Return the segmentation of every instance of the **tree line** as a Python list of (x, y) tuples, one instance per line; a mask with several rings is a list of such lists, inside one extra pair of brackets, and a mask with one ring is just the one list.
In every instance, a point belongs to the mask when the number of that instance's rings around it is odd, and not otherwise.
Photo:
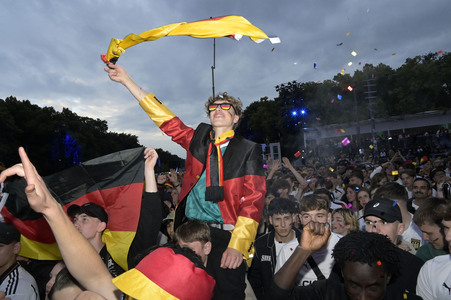
[(302, 133), (317, 126), (333, 124), (353, 124), (358, 120), (367, 120), (373, 118), (383, 118), (434, 110), (448, 110), (451, 106), (451, 54), (442, 51), (407, 59), (403, 65), (396, 69), (381, 63), (376, 66), (367, 63), (361, 70), (355, 71), (353, 75), (347, 74), (338, 74), (331, 80), (326, 80), (322, 82), (305, 82), (301, 83), (294, 81), (277, 85), (275, 88), (279, 95), (274, 99), (263, 98), (250, 104), (244, 111), (239, 130), (242, 135), (258, 143), (269, 143), (280, 142), (282, 147), (282, 154), (290, 155), (296, 152), (302, 144)]
[[(19, 146), (23, 146), (27, 151), (31, 160), (42, 175), (49, 175), (67, 168), (75, 164), (118, 151), (143, 146), (138, 143), (138, 137), (134, 135), (108, 131), (108, 123), (103, 120), (79, 116), (67, 108), (63, 108), (61, 112), (56, 111), (53, 107), (40, 107), (27, 100), (21, 101), (12, 96), (0, 100), (0, 163), (7, 167), (20, 161), (17, 151)], [(169, 171), (170, 168), (176, 168), (184, 166), (184, 160), (175, 155), (161, 149), (157, 149), (161, 163), (156, 167), (157, 172)]]

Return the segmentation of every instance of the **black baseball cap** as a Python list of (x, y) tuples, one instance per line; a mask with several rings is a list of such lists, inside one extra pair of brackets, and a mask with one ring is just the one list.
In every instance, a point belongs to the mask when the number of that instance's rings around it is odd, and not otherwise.
[(396, 221), (403, 222), (402, 217), (401, 211), (397, 203), (397, 202), (390, 200), (386, 198), (375, 198), (367, 203), (364, 209), (364, 213), (363, 217), (371, 216), (375, 216), (385, 221), (392, 223)]
[(14, 242), (19, 242), (20, 240), (20, 234), (19, 232), (13, 224), (9, 223), (1, 222), (0, 225), (0, 243), (3, 244), (8, 245)]
[(88, 202), (80, 206), (75, 204), (70, 206), (67, 211), (67, 214), (73, 218), (77, 215), (84, 213), (89, 216), (97, 218), (102, 222), (108, 223), (108, 215), (102, 206), (92, 202)]

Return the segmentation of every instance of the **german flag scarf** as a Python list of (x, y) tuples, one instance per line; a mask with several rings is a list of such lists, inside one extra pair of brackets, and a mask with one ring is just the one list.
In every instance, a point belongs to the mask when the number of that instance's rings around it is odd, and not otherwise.
[(222, 152), (220, 146), (225, 143), (231, 140), (234, 136), (234, 130), (230, 130), (217, 137), (219, 138), (214, 139), (214, 131), (210, 132), (210, 142), (208, 150), (208, 154), (206, 164), (206, 189), (205, 200), (217, 203), (224, 200), (223, 173), (223, 163)]

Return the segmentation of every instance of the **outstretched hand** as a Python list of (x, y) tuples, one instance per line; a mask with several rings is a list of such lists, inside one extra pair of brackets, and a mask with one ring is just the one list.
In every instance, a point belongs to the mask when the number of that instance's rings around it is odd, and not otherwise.
[(174, 169), (170, 169), (169, 178), (170, 181), (175, 185), (179, 184), (178, 176), (176, 170)]
[(144, 150), (145, 167), (146, 169), (148, 168), (153, 169), (155, 166), (158, 159), (158, 154), (154, 148), (150, 147), (149, 147)]
[(57, 203), (50, 193), (45, 183), (42, 178), (38, 173), (34, 166), (29, 159), (23, 147), (19, 147), (19, 155), (21, 159), (22, 163), (21, 164), (17, 164), (3, 171), (0, 175), (0, 182), (4, 182), (8, 176), (9, 177), (15, 175), (25, 178), (27, 182), (27, 186), (25, 190), (29, 203), (32, 209), (37, 212), (45, 214), (46, 210), (52, 206), (53, 204)]
[(292, 168), (292, 165), (290, 161), (287, 157), (282, 157), (283, 166), (288, 169)]
[(105, 66), (104, 70), (108, 73), (109, 78), (113, 81), (119, 82), (125, 85), (125, 81), (130, 78), (126, 70), (122, 66), (113, 64), (112, 63), (108, 63), (106, 68)]
[(301, 247), (306, 250), (311, 251), (316, 251), (320, 249), (327, 244), (328, 240), (330, 236), (330, 231), (329, 224), (314, 222), (313, 221), (308, 223), (308, 224), (304, 226), (303, 231), (301, 238)]

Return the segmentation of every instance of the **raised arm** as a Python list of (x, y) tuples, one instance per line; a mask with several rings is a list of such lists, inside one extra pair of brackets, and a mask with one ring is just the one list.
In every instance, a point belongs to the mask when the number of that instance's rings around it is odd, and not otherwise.
[(290, 161), (287, 157), (283, 157), (282, 160), (284, 168), (285, 167), (291, 171), (291, 172), (295, 177), (299, 184), (300, 185), (302, 185), (307, 182), (306, 181), (302, 175), (297, 172), (295, 168), (292, 165)]
[(145, 174), (145, 188), (142, 199), (141, 204), (138, 226), (132, 243), (130, 247), (127, 259), (128, 259), (128, 267), (129, 269), (135, 266), (141, 254), (157, 243), (158, 234), (162, 220), (162, 203), (159, 196), (154, 168), (158, 158), (158, 154), (154, 148), (149, 147), (145, 149), (144, 153), (145, 165), (144, 176)]
[(158, 159), (158, 155), (155, 149), (150, 147), (145, 149), (144, 153), (145, 165), (145, 192), (151, 193), (156, 192), (158, 192), (154, 168)]
[(274, 159), (270, 165), (269, 164), (270, 169), (266, 179), (268, 180), (273, 178), (271, 177), (275, 176), (274, 175), (276, 171), (280, 169), (280, 160), (278, 159), (275, 160)]
[(108, 299), (120, 299), (120, 293), (116, 288), (112, 282), (112, 277), (98, 254), (90, 244), (74, 226), (67, 216), (59, 203), (52, 197), (43, 180), (29, 159), (24, 149), (20, 146), (19, 153), (22, 164), (17, 164), (3, 171), (0, 175), (0, 182), (4, 182), (7, 177), (17, 175), (25, 178), (28, 184), (25, 191), (29, 203), (32, 209), (39, 213), (42, 213), (52, 230), (65, 263), (71, 274), (88, 290), (98, 293)]
[(318, 250), (326, 244), (330, 235), (328, 224), (317, 223), (315, 222), (310, 222), (304, 227), (299, 248), (299, 245), (288, 260), (274, 276), (274, 283), (280, 288), (286, 290), (292, 289), (295, 283), (296, 277), (307, 259), (313, 252)]
[(170, 169), (169, 180), (174, 184), (174, 188), (176, 189), (179, 194), (181, 190), (181, 186), (178, 175), (175, 169)]

